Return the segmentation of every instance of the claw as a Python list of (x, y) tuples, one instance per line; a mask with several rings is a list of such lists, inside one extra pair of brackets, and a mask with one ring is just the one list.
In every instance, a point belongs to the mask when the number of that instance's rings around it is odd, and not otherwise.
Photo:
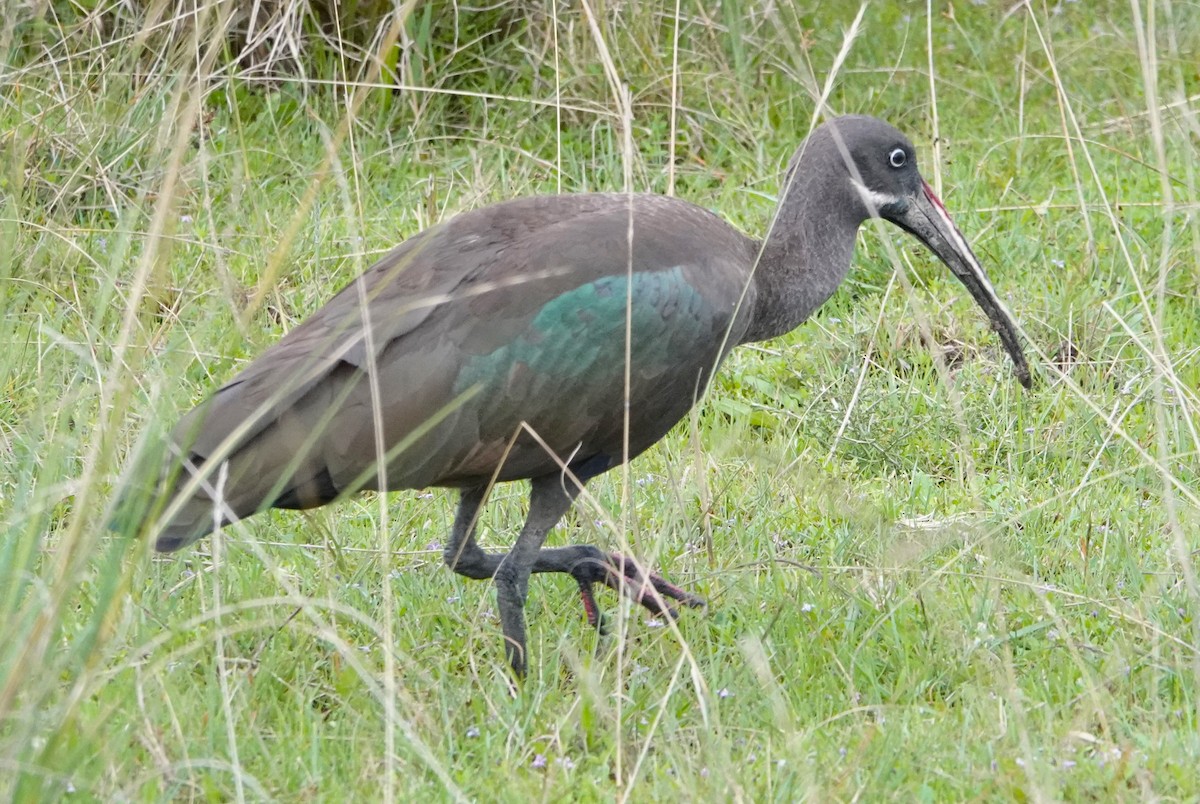
[(677, 618), (679, 613), (669, 601), (674, 601), (690, 607), (701, 607), (705, 605), (704, 600), (670, 583), (657, 574), (645, 572), (632, 558), (615, 553), (610, 556), (610, 570), (602, 580), (609, 586), (628, 595), (636, 602), (649, 610), (652, 614)]
[(582, 602), (588, 624), (599, 631), (603, 636), (607, 631), (607, 625), (595, 599), (592, 582), (579, 579), (578, 583)]
[(593, 589), (594, 583), (601, 583), (628, 596), (655, 616), (662, 616), (678, 619), (678, 612), (671, 600), (689, 607), (702, 607), (706, 605), (704, 600), (668, 582), (657, 574), (645, 572), (632, 558), (614, 552), (602, 566), (596, 566), (599, 562), (582, 564), (572, 572), (578, 584), (587, 622), (603, 635), (608, 633), (607, 623), (596, 602)]

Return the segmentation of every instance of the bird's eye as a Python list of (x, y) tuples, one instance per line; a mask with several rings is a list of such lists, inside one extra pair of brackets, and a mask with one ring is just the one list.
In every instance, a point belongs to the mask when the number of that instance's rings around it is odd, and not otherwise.
[(906, 164), (907, 158), (907, 154), (903, 148), (895, 148), (888, 155), (889, 164), (894, 168), (901, 168)]

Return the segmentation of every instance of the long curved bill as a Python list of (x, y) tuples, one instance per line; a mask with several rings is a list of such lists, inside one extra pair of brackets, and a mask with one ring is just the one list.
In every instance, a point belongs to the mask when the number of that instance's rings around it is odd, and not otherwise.
[(965, 239), (953, 222), (942, 203), (926, 182), (922, 181), (922, 188), (902, 210), (896, 210), (887, 217), (920, 240), (959, 278), (985, 313), (1012, 360), (1017, 378), (1024, 387), (1031, 388), (1032, 380), (1029, 367), (1019, 342), (1014, 320), (997, 295), (984, 270)]

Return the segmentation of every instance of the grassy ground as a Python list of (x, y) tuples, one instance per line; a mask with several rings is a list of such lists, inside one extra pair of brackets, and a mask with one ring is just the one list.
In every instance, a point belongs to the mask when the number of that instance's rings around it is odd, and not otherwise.
[[(195, 18), (122, 17), (127, 11), (3, 21), (0, 93), (0, 384), (0, 795), (25, 799), (367, 799), (426, 794), (438, 799), (1170, 799), (1200, 798), (1200, 592), (1196, 575), (1200, 385), (1200, 192), (1197, 188), (1200, 7), (1173, 3), (946, 3), (878, 4), (805, 15), (789, 4), (684, 3), (627, 7), (533, 4), (530, 18), (431, 4), (407, 19), (400, 93), (355, 88), (358, 66), (312, 38), (295, 40), (304, 70), (264, 44), (243, 60), (211, 33), (225, 7), (209, 5)], [(782, 166), (810, 124), (824, 88), (831, 111), (875, 113), (903, 128), (1024, 329), (1042, 376), (1034, 392), (1022, 392), (981, 314), (948, 272), (895, 230), (865, 226), (847, 286), (790, 337), (734, 354), (702, 409), (627, 471), (602, 478), (553, 540), (624, 544), (712, 604), (668, 627), (605, 597), (618, 633), (601, 641), (584, 623), (569, 580), (536, 579), (529, 604), (533, 669), (522, 692), (510, 695), (490, 586), (458, 579), (439, 565), (453, 504), (445, 492), (366, 497), (307, 514), (270, 512), (165, 559), (103, 528), (118, 472), (146, 434), (216, 386), (399, 239), (465, 208), (532, 192), (631, 188), (677, 193), (759, 234), (769, 217)], [(487, 544), (506, 546), (521, 518), (523, 488), (500, 488), (482, 526)]]

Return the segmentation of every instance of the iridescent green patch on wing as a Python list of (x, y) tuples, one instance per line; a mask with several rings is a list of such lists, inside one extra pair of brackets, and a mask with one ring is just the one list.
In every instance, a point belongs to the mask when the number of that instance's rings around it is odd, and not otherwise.
[[(571, 400), (571, 394), (608, 399), (613, 383), (623, 384), (626, 347), (627, 274), (601, 278), (560, 295), (546, 303), (518, 337), (491, 352), (469, 358), (457, 378), (456, 393), (478, 383), (485, 395), (498, 393), (520, 403), (553, 402), (578, 409), (581, 400)], [(700, 294), (686, 281), (681, 268), (633, 274), (630, 314), (633, 381), (647, 380), (715, 352), (714, 313)]]

